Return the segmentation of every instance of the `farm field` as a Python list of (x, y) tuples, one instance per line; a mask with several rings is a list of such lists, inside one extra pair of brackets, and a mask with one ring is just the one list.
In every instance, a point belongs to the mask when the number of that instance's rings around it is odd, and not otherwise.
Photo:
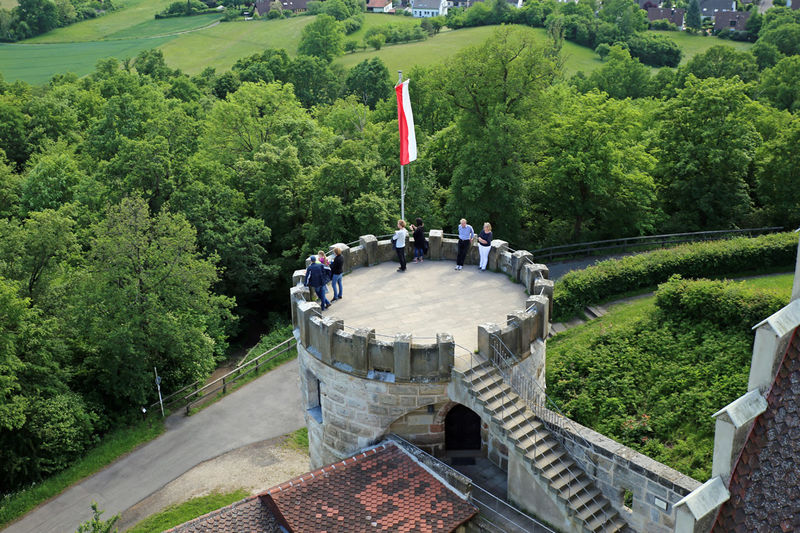
[[(121, 59), (132, 57), (142, 50), (160, 47), (168, 64), (189, 74), (195, 74), (207, 67), (214, 67), (219, 73), (228, 69), (240, 58), (273, 47), (286, 49), (290, 55), (295, 55), (302, 30), (313, 18), (303, 16), (280, 20), (255, 20), (214, 24), (221, 17), (217, 14), (156, 20), (152, 16), (169, 4), (170, 0), (119, 0), (120, 9), (102, 17), (72, 25), (20, 43), (0, 45), (0, 72), (7, 81), (21, 80), (34, 84), (44, 83), (57, 73), (72, 72), (80, 76), (90, 73), (99, 59), (110, 57)], [(423, 41), (386, 46), (379, 51), (368, 50), (342, 56), (335, 61), (347, 68), (372, 57), (380, 57), (391, 71), (410, 69), (413, 65), (428, 65), (442, 62), (465, 47), (482, 42), (494, 31), (494, 27), (485, 26), (452, 31), (444, 30), (438, 35)], [(741, 50), (749, 48), (750, 44), (689, 35), (679, 32), (656, 32), (666, 34), (682, 47), (685, 61), (717, 44), (724, 44)], [(564, 41), (565, 75), (570, 76), (579, 71), (591, 72), (602, 64), (594, 52), (588, 48)], [(378, 14), (366, 14), (364, 26), (346, 39), (361, 40), (370, 27), (391, 23), (412, 25), (417, 21), (411, 18)], [(543, 42), (547, 37), (543, 28), (529, 28)]]
[(18, 5), (17, 0), (0, 0), (0, 8), (10, 9), (9, 10)]

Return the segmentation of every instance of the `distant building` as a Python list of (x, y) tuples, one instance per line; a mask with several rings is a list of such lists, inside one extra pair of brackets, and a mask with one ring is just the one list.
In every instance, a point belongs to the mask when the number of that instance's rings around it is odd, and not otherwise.
[(447, 4), (447, 0), (414, 0), (412, 3), (412, 13), (415, 18), (424, 18), (438, 16), (442, 15), (443, 16), (447, 14), (448, 7)]
[(750, 12), (728, 11), (723, 11), (716, 14), (714, 21), (714, 31), (721, 31), (727, 30), (731, 31), (744, 31), (748, 20), (751, 14)]
[(736, 11), (736, 5), (735, 0), (700, 0), (700, 10), (702, 18), (707, 18), (714, 19), (719, 12), (730, 11)]
[(666, 20), (680, 28), (683, 27), (685, 9), (665, 8), (650, 7), (647, 11), (649, 21)]
[(392, 11), (393, 7), (391, 0), (369, 0), (366, 6), (367, 12), (384, 13), (388, 13)]
[(293, 13), (304, 12), (307, 10), (307, 0), (256, 0), (255, 5), (255, 12), (256, 10), (261, 17), (265, 16), (272, 9), (282, 9)]
[(638, 0), (639, 5), (641, 9), (645, 10), (649, 10), (651, 8), (656, 8), (660, 7), (660, 0)]

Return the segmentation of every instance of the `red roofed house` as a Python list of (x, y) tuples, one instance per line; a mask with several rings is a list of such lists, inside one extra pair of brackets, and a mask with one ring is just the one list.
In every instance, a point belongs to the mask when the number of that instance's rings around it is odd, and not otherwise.
[(392, 441), (383, 444), (283, 483), (263, 493), (238, 502), (171, 529), (169, 533), (277, 533), (284, 531), (302, 533), (329, 532), (353, 533), (379, 531), (404, 532), (465, 532), (465, 526), (479, 511), (453, 488), (446, 484)]
[(666, 20), (671, 23), (674, 24), (680, 28), (683, 27), (685, 9), (665, 8), (651, 7), (647, 9), (648, 19), (651, 22), (658, 20)]
[(681, 533), (711, 531), (715, 533), (764, 532), (800, 532), (800, 245), (790, 304), (754, 327), (756, 332), (747, 393), (715, 414), (716, 422), (712, 475), (710, 480), (675, 504), (676, 514), (675, 531)]
[(368, 0), (370, 1), (366, 5), (367, 12), (390, 13), (393, 7), (391, 0)]
[(744, 31), (746, 27), (746, 24), (751, 14), (749, 11), (721, 11), (716, 14), (714, 21), (714, 30), (718, 32), (726, 30), (733, 31)]

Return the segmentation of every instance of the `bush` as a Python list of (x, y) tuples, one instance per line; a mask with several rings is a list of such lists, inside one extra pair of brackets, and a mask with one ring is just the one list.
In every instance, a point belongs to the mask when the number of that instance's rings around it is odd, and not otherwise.
[(678, 31), (678, 26), (665, 19), (659, 19), (661, 20), (656, 20), (650, 23), (650, 29), (654, 30), (669, 31)]
[(627, 42), (631, 55), (637, 58), (646, 65), (658, 67), (664, 66), (677, 67), (680, 63), (682, 52), (679, 46), (673, 41), (667, 37), (660, 35), (638, 33), (628, 38)]
[(601, 262), (582, 270), (568, 273), (556, 283), (554, 298), (554, 318), (561, 320), (577, 315), (585, 306), (604, 301), (612, 297), (628, 292), (656, 286), (675, 274), (689, 278), (716, 277), (785, 267), (789, 270), (794, 263), (798, 237), (792, 233), (780, 233), (751, 238), (745, 237), (718, 241), (688, 244), (669, 249), (664, 249)]

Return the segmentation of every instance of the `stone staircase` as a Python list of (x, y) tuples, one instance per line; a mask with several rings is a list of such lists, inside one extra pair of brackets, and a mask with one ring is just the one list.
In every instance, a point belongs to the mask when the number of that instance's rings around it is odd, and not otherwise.
[(570, 457), (566, 450), (506, 382), (500, 372), (490, 362), (484, 362), (460, 374), (468, 391), (507, 433), (509, 439), (522, 454), (533, 470), (549, 487), (549, 492), (567, 507), (570, 514), (582, 524), (584, 532), (630, 532), (629, 527), (580, 467)]

